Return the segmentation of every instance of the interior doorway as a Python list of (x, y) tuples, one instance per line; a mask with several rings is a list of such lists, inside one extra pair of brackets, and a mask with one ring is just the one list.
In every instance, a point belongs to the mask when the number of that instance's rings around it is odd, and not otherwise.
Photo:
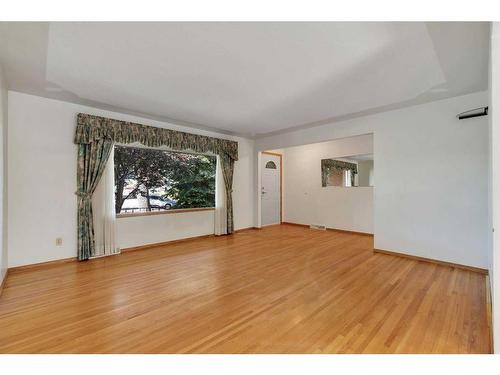
[(282, 182), (281, 178), (282, 174), (282, 155), (280, 154), (268, 152), (262, 152), (261, 165), (261, 189), (260, 193), (261, 203), (261, 225), (263, 226), (277, 224), (281, 224), (281, 215), (282, 207), (281, 196)]

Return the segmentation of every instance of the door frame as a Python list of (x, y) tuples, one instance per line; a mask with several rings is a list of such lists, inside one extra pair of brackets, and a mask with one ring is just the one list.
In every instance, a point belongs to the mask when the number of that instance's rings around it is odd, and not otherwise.
[[(279, 156), (280, 160), (280, 191), (279, 195), (280, 199), (280, 220), (279, 224), (283, 224), (283, 214), (282, 216), (283, 210), (283, 193), (282, 195), (283, 189), (283, 159), (282, 154), (271, 152), (265, 151), (260, 152), (267, 155)], [(261, 192), (259, 187), (259, 197), (261, 197)], [(261, 210), (260, 215), (261, 216), (260, 221), (262, 220), (262, 212)], [(262, 174), (262, 169), (260, 169), (260, 173)]]

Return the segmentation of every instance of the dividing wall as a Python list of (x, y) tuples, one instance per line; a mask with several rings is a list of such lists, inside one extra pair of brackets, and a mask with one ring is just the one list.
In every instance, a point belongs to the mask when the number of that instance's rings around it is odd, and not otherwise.
[(493, 312), (492, 316), (493, 322), (494, 346), (494, 353), (500, 353), (500, 83), (500, 22), (493, 22), (491, 28), (490, 69), (490, 78), (489, 82), (490, 90), (490, 103), (489, 114), (491, 137), (491, 146), (492, 166), (490, 179), (491, 187), (491, 219), (493, 228), (497, 228), (494, 232), (490, 232), (491, 238), (489, 263), (492, 297)]
[(329, 228), (368, 233), (373, 233), (373, 187), (341, 187), (333, 186), (321, 187), (321, 159), (340, 158), (354, 155), (373, 154), (373, 136), (370, 134), (361, 136), (345, 138), (327, 142), (287, 148), (283, 149), (284, 181), (284, 187), (283, 191), (284, 217), (282, 221), (308, 225), (312, 224), (323, 225)]
[(481, 92), (472, 94), (415, 106), (327, 124), (262, 138), (256, 140), (256, 151), (266, 150), (321, 142), (358, 135), (373, 133), (375, 162), (374, 213), (374, 240), (376, 248), (488, 269), (488, 234), (491, 229), (488, 222), (488, 117), (481, 117), (459, 121), (455, 116), (461, 112), (488, 104), (488, 92)]
[(8, 105), (6, 84), (1, 64), (0, 67), (0, 286), (7, 272), (8, 265), (7, 242), (7, 214), (6, 216), (7, 209), (6, 178), (6, 154), (7, 120), (7, 115)]

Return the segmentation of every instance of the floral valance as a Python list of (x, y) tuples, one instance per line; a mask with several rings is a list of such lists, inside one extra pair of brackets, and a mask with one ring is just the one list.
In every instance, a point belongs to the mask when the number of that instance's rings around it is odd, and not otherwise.
[(191, 150), (195, 152), (204, 153), (222, 154), (233, 160), (238, 160), (238, 142), (168, 129), (155, 127), (92, 115), (80, 113), (77, 116), (77, 127), (74, 142), (77, 144), (88, 144), (101, 139), (108, 139), (114, 142), (126, 144), (138, 142), (149, 147), (155, 147), (166, 146), (173, 150)]
[(358, 174), (357, 165), (358, 164), (338, 160), (332, 159), (321, 159), (322, 169), (325, 168), (341, 170), (351, 170), (353, 174)]

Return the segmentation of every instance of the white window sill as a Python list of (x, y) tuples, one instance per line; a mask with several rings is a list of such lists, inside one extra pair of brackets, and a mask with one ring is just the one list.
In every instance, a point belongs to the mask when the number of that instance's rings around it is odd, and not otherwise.
[(178, 209), (174, 209), (158, 211), (144, 212), (140, 212), (124, 213), (116, 214), (116, 218), (118, 219), (131, 217), (146, 216), (173, 214), (186, 213), (204, 211), (213, 211), (216, 209), (213, 207), (207, 207), (205, 208), (194, 208)]

